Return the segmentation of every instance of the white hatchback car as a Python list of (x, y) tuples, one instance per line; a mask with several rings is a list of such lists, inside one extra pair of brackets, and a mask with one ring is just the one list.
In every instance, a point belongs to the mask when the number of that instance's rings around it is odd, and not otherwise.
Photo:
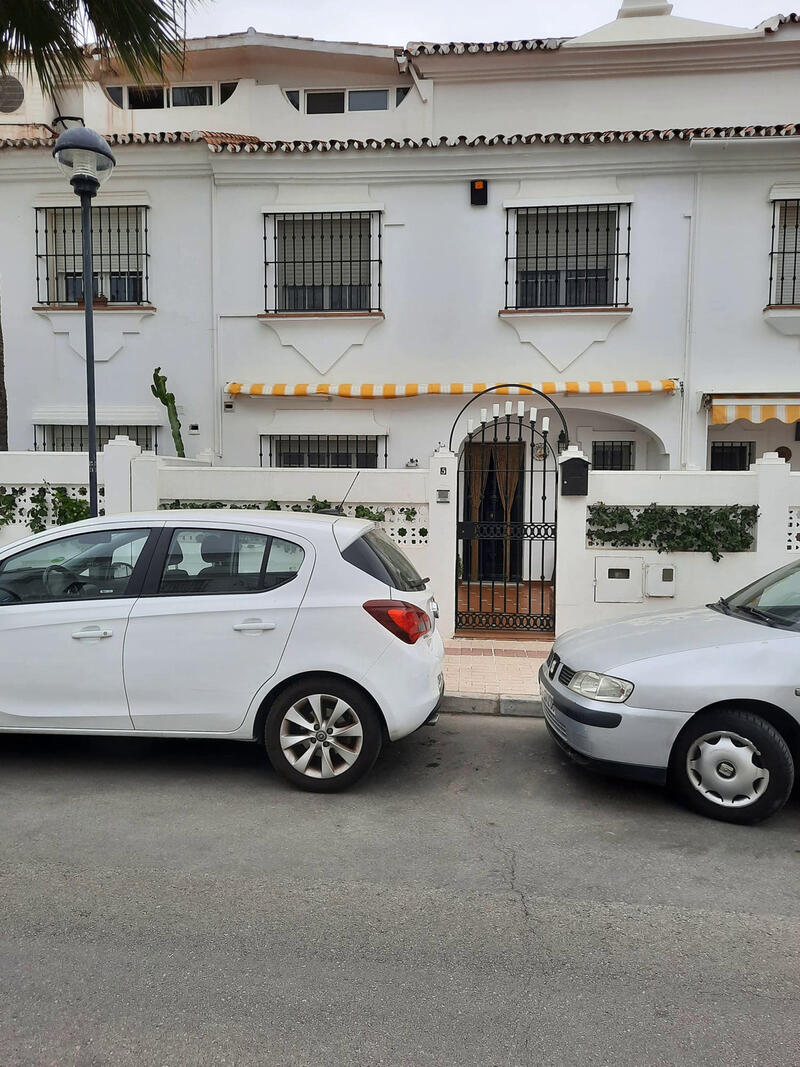
[(578, 761), (610, 772), (669, 785), (698, 812), (726, 821), (754, 823), (778, 811), (790, 796), (800, 758), (800, 565), (793, 562), (730, 596), (698, 609), (643, 616), (570, 631), (560, 636), (540, 674), (542, 704), (547, 725), (556, 742)]
[(397, 740), (434, 718), (443, 690), (443, 644), (436, 628), (436, 605), (425, 584), (402, 551), (370, 522), (334, 515), (212, 510), (186, 510), (93, 519), (33, 536), (0, 549), (0, 731), (226, 738), (264, 742), (274, 768), (296, 786), (326, 792), (348, 787), (373, 766), (384, 739)]

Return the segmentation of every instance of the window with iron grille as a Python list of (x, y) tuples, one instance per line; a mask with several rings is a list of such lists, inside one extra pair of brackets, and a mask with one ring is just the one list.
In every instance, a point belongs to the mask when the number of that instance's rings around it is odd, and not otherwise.
[(506, 226), (506, 252), (505, 309), (627, 306), (629, 302), (630, 204), (603, 204), (559, 207), (508, 208)]
[(607, 471), (625, 471), (634, 469), (634, 441), (593, 441), (592, 446), (592, 465), (594, 470)]
[(280, 467), (310, 467), (378, 468), (380, 459), (384, 468), (387, 464), (387, 438), (383, 436), (357, 435), (273, 435), (261, 439), (261, 465)]
[[(34, 425), (34, 450), (50, 452), (88, 452), (88, 425), (62, 424)], [(158, 452), (158, 426), (129, 425), (125, 426), (97, 425), (97, 448), (101, 449), (118, 435), (126, 436), (146, 451)]]
[(754, 461), (755, 455), (755, 442), (725, 441), (711, 442), (710, 455), (710, 470), (715, 471), (746, 471)]
[(800, 305), (800, 199), (773, 201), (772, 229), (770, 259), (770, 285), (769, 304), (774, 305)]
[[(92, 207), (93, 291), (95, 298), (103, 297), (111, 304), (145, 304), (149, 302), (148, 283), (148, 241), (147, 208), (142, 206)], [(80, 208), (36, 208), (36, 231), (37, 296), (40, 304), (70, 304), (83, 300), (82, 233)]]
[(268, 213), (264, 218), (265, 282), (265, 310), (269, 312), (360, 312), (379, 311), (381, 307), (381, 229), (379, 212)]

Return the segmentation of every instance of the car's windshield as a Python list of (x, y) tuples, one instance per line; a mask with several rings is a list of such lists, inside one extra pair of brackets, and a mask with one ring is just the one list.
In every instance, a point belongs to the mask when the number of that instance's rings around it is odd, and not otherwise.
[(721, 602), (725, 608), (744, 618), (748, 617), (756, 621), (791, 628), (800, 628), (800, 562), (796, 562), (779, 569), (739, 591)]

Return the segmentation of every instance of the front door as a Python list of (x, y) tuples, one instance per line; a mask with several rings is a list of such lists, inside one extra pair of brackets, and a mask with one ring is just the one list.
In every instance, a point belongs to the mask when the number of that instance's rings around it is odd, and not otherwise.
[(242, 724), (255, 694), (276, 671), (310, 577), (314, 556), (312, 544), (222, 524), (214, 528), (187, 524), (165, 531), (148, 585), (131, 614), (125, 648), (124, 672), (133, 723), (137, 730), (163, 732), (232, 733)]
[(458, 565), (456, 587), (456, 624), (459, 631), (506, 631), (552, 633), (554, 629), (555, 544), (557, 496), (557, 456), (551, 444), (546, 422), (541, 432), (532, 420), (508, 414), (483, 421), (478, 429), (469, 433), (460, 453), (459, 475)]
[(95, 530), (54, 538), (11, 555), (0, 564), (0, 729), (132, 731), (123, 681), (122, 658), (126, 626), (147, 557), (148, 529), (131, 528), (114, 530)]

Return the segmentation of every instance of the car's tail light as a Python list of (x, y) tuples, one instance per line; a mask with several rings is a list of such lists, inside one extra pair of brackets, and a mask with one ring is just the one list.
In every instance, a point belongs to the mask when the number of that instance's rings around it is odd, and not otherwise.
[(429, 615), (421, 608), (408, 602), (393, 600), (375, 600), (364, 603), (363, 608), (383, 626), (405, 643), (414, 644), (418, 639), (431, 631), (432, 625)]

